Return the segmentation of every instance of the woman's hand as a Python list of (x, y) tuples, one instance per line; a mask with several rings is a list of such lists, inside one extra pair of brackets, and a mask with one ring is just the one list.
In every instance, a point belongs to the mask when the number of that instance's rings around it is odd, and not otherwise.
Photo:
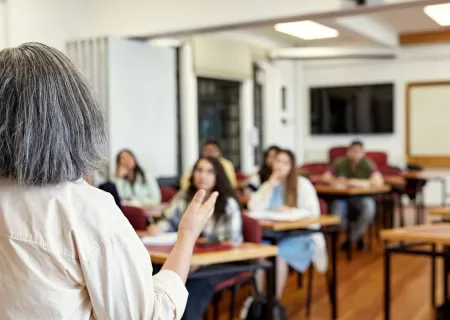
[(199, 190), (195, 195), (189, 206), (182, 216), (181, 220), (178, 227), (178, 238), (182, 241), (190, 241), (194, 243), (197, 239), (204, 228), (207, 222), (211, 217), (214, 211), (214, 207), (217, 199), (218, 193), (216, 192), (213, 193), (206, 202), (204, 202), (205, 194), (206, 194), (204, 190)]
[(155, 224), (151, 224), (147, 227), (146, 231), (149, 236), (157, 236), (161, 234), (162, 232), (160, 228)]
[(126, 166), (120, 165), (117, 170), (117, 177), (123, 178), (127, 176), (129, 172), (129, 170)]

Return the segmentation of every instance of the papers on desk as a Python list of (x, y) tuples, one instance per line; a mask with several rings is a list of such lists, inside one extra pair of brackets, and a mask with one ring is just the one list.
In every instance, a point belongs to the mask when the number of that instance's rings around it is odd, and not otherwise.
[(248, 214), (247, 215), (254, 219), (259, 220), (263, 220), (284, 221), (295, 221), (303, 219), (307, 216), (306, 212), (303, 212), (303, 210), (296, 210), (293, 212), (277, 212), (273, 211), (261, 212), (248, 212)]
[(156, 236), (148, 236), (141, 238), (141, 242), (142, 241), (144, 245), (174, 245), (177, 239), (177, 234), (176, 232), (172, 232), (170, 233), (164, 233), (160, 235)]

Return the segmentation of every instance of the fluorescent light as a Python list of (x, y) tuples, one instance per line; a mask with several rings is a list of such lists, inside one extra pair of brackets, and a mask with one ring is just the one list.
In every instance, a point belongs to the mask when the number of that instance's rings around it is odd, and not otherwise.
[(425, 7), (424, 8), (424, 13), (430, 17), (432, 19), (438, 24), (442, 26), (450, 26), (450, 2), (445, 4), (430, 5)]
[(339, 34), (337, 30), (331, 28), (315, 22), (314, 21), (306, 20), (307, 21), (302, 21), (286, 23), (280, 23), (275, 25), (275, 30), (279, 32), (283, 33), (306, 40), (322, 39), (329, 38), (333, 38), (338, 36)]

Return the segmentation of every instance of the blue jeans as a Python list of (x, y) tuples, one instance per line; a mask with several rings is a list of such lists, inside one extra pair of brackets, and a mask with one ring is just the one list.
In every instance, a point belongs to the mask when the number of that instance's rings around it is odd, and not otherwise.
[(332, 213), (337, 215), (341, 217), (341, 227), (346, 231), (348, 227), (348, 218), (349, 206), (352, 206), (353, 210), (357, 210), (358, 215), (356, 221), (352, 223), (352, 228), (350, 237), (350, 241), (354, 242), (358, 240), (363, 237), (364, 233), (374, 218), (376, 213), (376, 205), (375, 201), (373, 197), (360, 197), (347, 200), (337, 200), (333, 201), (332, 206)]

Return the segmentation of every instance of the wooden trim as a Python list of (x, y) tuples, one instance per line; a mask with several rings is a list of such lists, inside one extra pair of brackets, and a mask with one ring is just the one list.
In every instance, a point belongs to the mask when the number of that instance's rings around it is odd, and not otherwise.
[(330, 185), (316, 185), (315, 188), (316, 192), (320, 195), (350, 196), (363, 195), (373, 195), (378, 194), (387, 193), (391, 191), (391, 187), (387, 185), (379, 187), (362, 188), (358, 187), (344, 188), (338, 188), (334, 186)]
[(408, 83), (405, 92), (405, 152), (408, 164), (413, 164), (418, 165), (423, 167), (438, 168), (450, 168), (450, 156), (430, 155), (412, 155), (410, 147), (410, 118), (411, 114), (410, 107), (411, 103), (410, 98), (410, 90), (416, 87), (441, 86), (450, 86), (450, 81), (433, 81), (431, 82), (414, 82)]
[(321, 215), (320, 217), (311, 219), (305, 219), (294, 221), (267, 221), (263, 220), (259, 221), (260, 226), (265, 230), (278, 231), (283, 231), (304, 229), (309, 227), (313, 225), (327, 226), (331, 226), (340, 224), (341, 220), (339, 216), (333, 215)]
[(428, 209), (428, 210), (427, 214), (431, 216), (438, 216), (447, 217), (447, 219), (450, 215), (450, 207), (438, 207), (436, 208), (432, 208)]
[[(191, 266), (198, 266), (243, 261), (276, 256), (278, 253), (278, 246), (249, 243), (243, 243), (241, 244), (234, 244), (232, 249), (221, 251), (215, 251), (204, 253), (194, 253), (191, 262)], [(149, 252), (152, 262), (158, 264), (163, 264), (171, 253), (154, 251), (150, 245), (147, 249)]]
[(426, 32), (416, 33), (412, 33), (400, 34), (399, 39), (400, 45), (408, 45), (429, 44), (433, 44), (437, 43), (450, 42), (450, 30), (440, 30), (438, 31)]
[(380, 235), (381, 239), (387, 241), (401, 241), (424, 242), (432, 244), (439, 244), (450, 245), (450, 224), (447, 223), (443, 224), (439, 224), (425, 225), (415, 226), (403, 228), (389, 229), (381, 230)]

